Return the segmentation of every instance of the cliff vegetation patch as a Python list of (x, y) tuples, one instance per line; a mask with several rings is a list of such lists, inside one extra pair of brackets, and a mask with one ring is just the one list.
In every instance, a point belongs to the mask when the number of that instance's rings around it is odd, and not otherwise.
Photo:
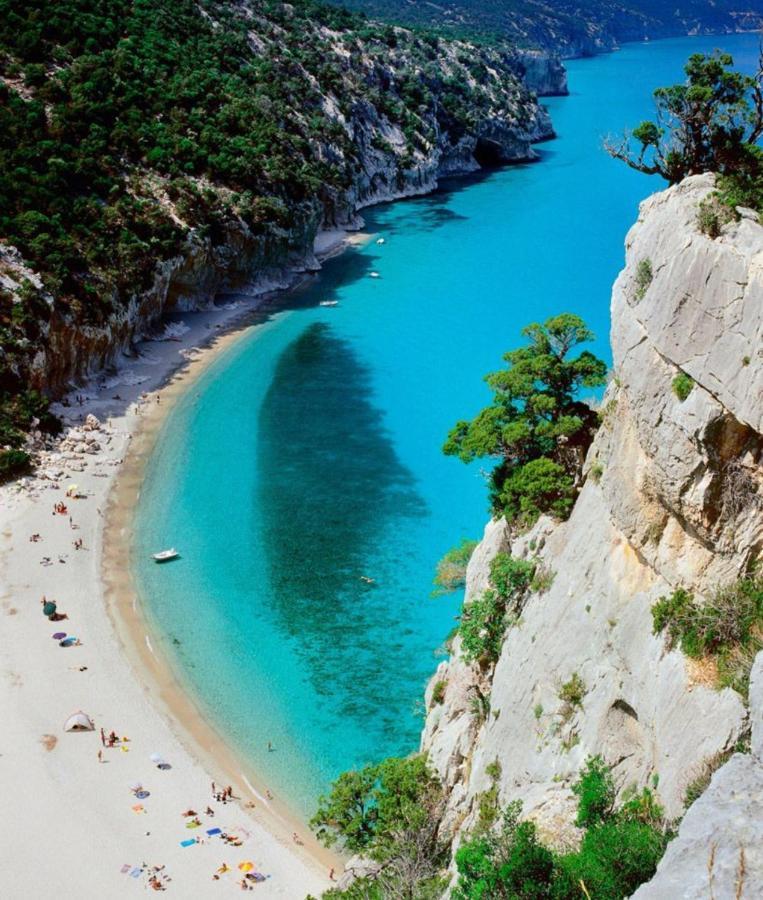
[(566, 313), (526, 327), (522, 332), (529, 344), (504, 355), (508, 368), (489, 374), (485, 379), (494, 393), (493, 402), (470, 420), (458, 421), (447, 437), (443, 450), (467, 463), (486, 458), (497, 461), (490, 475), (492, 511), (520, 527), (529, 527), (545, 512), (562, 519), (569, 515), (582, 480), (582, 465), (599, 421), (595, 410), (578, 399), (580, 389), (600, 387), (605, 383), (606, 364), (586, 350), (571, 358), (570, 353), (575, 347), (592, 340), (594, 336), (579, 316)]
[(505, 808), (498, 829), (478, 829), (455, 853), (459, 878), (452, 896), (457, 900), (475, 900), (479, 898), (502, 900), (540, 900), (545, 897), (560, 900), (578, 900), (583, 897), (616, 900), (630, 896), (639, 886), (652, 877), (673, 833), (652, 790), (649, 786), (626, 795), (620, 807), (616, 807), (616, 788), (611, 771), (599, 757), (590, 758), (572, 789), (578, 798), (577, 823), (584, 831), (578, 851), (562, 854), (545, 847), (539, 839), (535, 823), (521, 820), (521, 803), (515, 802)]
[(678, 647), (691, 659), (711, 658), (717, 669), (717, 687), (732, 687), (746, 698), (748, 692), (750, 671), (756, 655), (763, 649), (763, 580), (758, 576), (749, 576), (720, 588), (705, 602), (698, 602), (693, 594), (681, 587), (666, 597), (661, 597), (652, 607), (653, 633), (665, 635), (669, 648)]

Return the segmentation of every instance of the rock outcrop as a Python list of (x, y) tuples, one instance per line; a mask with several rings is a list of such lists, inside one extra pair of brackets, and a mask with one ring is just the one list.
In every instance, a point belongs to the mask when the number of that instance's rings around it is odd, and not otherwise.
[[(651, 605), (681, 585), (701, 598), (746, 572), (763, 548), (763, 340), (763, 227), (745, 210), (714, 241), (698, 230), (698, 204), (714, 190), (713, 176), (697, 176), (646, 200), (626, 242), (627, 262), (614, 287), (612, 302), (613, 378), (601, 405), (602, 425), (585, 461), (587, 478), (569, 520), (561, 525), (543, 517), (528, 534), (514, 535), (503, 520), (491, 522), (468, 567), (466, 603), (487, 586), (490, 561), (500, 549), (538, 562), (547, 588), (528, 597), (519, 622), (509, 629), (492, 675), (462, 661), (456, 637), (451, 658), (440, 665), (427, 693), (428, 716), (421, 744), (450, 791), (444, 827), (454, 833), (456, 846), (476, 820), (480, 794), (497, 788), (501, 805), (518, 798), (547, 841), (563, 848), (577, 841), (571, 785), (587, 756), (600, 754), (611, 766), (620, 789), (645, 785), (659, 775), (658, 797), (672, 819), (684, 814), (686, 787), (714, 761), (731, 752), (748, 731), (750, 717), (757, 723), (752, 756), (737, 754), (716, 773), (709, 790), (690, 811), (657, 876), (663, 887), (642, 887), (642, 897), (705, 897), (699, 887), (678, 891), (675, 872), (691, 871), (694, 885), (707, 877), (708, 854), (715, 859), (713, 897), (754, 896), (729, 892), (744, 847), (748, 882), (763, 883), (763, 859), (760, 854), (762, 673), (760, 659), (748, 710), (742, 697), (730, 688), (715, 689), (712, 672), (667, 646), (662, 635), (653, 635)], [(560, 700), (560, 689), (574, 674), (583, 682), (583, 703), (571, 707)], [(672, 387), (679, 372), (693, 379), (683, 402)], [(443, 703), (432, 703), (432, 685), (438, 680), (446, 683)], [(490, 713), (479, 716), (478, 696), (489, 697)]]
[(563, 96), (569, 94), (567, 72), (559, 57), (543, 51), (535, 50), (518, 50), (517, 54), (518, 60), (522, 68), (525, 82), (530, 89), (536, 92), (538, 96)]

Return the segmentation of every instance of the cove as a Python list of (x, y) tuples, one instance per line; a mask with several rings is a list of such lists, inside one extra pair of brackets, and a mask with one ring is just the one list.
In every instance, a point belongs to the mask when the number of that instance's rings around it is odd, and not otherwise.
[[(603, 135), (620, 132), (650, 114), (652, 89), (680, 80), (687, 55), (721, 46), (748, 72), (757, 61), (757, 35), (735, 35), (628, 45), (618, 53), (568, 63), (571, 96), (548, 101), (559, 138), (539, 148), (543, 161), (448, 184), (433, 196), (377, 208), (366, 214), (368, 232), (384, 236), (327, 263), (320, 277), (286, 297), (276, 313), (214, 363), (169, 415), (146, 471), (135, 519), (131, 560), (141, 603), (158, 644), (211, 720), (276, 793), (304, 816), (312, 812), (317, 797), (341, 770), (417, 749), (424, 687), (462, 598), (430, 598), (434, 568), (441, 555), (464, 537), (479, 538), (488, 514), (482, 472), (441, 456), (440, 447), (454, 421), (474, 414), (489, 397), (482, 376), (500, 365), (501, 354), (518, 343), (522, 326), (561, 311), (579, 312), (597, 334), (594, 351), (608, 359), (609, 291), (623, 259), (623, 241), (641, 199), (664, 185), (609, 159), (600, 148)], [(166, 567), (152, 564), (150, 552), (175, 544), (183, 559)], [(334, 309), (317, 306), (326, 298), (340, 301)]]

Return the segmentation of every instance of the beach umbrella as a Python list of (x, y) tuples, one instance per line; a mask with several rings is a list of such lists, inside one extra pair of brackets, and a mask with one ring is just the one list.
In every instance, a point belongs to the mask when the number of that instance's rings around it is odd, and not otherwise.
[(70, 635), (69, 636), (60, 641), (59, 645), (63, 647), (67, 647), (71, 646), (77, 642), (77, 637)]
[(65, 638), (66, 638), (67, 634), (64, 632), (57, 632), (52, 635), (52, 639), (61, 640)]
[(78, 493), (78, 485), (72, 484), (67, 487), (66, 492), (67, 497), (75, 497)]
[(42, 605), (43, 614), (47, 617), (56, 614), (57, 605), (54, 601), (47, 601)]
[(245, 873), (251, 872), (255, 867), (253, 862), (249, 861), (244, 861), (238, 865), (239, 870)]
[(64, 724), (64, 730), (68, 732), (83, 731), (93, 731), (95, 727), (93, 721), (87, 714), (80, 710), (71, 715)]
[(150, 760), (160, 769), (170, 769), (171, 767), (169, 763), (158, 753), (152, 753), (150, 756)]

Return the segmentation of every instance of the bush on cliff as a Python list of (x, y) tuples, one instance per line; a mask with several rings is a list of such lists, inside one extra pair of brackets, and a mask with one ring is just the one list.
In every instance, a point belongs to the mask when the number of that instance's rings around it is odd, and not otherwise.
[(463, 658), (468, 662), (477, 662), (484, 668), (493, 665), (499, 657), (507, 627), (519, 617), (526, 594), (531, 584), (536, 568), (535, 563), (526, 560), (516, 559), (501, 551), (492, 560), (490, 568), (491, 586), (478, 597), (463, 605), (460, 618), (459, 631)]
[[(631, 167), (647, 174), (659, 174), (672, 185), (691, 175), (712, 172), (720, 174), (718, 197), (729, 206), (744, 206), (763, 211), (763, 151), (759, 145), (763, 132), (763, 54), (755, 75), (748, 76), (733, 70), (733, 57), (717, 50), (713, 55), (692, 54), (685, 67), (686, 79), (683, 83), (657, 89), (654, 93), (656, 118), (641, 123), (621, 140), (608, 140), (605, 145), (608, 152)], [(707, 221), (707, 209), (704, 216), (705, 227), (714, 232), (717, 227), (715, 221)]]
[(653, 875), (671, 836), (661, 810), (648, 787), (615, 810), (615, 788), (610, 769), (597, 757), (589, 760), (572, 790), (579, 796), (578, 824), (586, 829), (578, 851), (559, 855), (540, 844), (534, 823), (520, 820), (521, 804), (513, 803), (506, 808), (500, 828), (488, 833), (481, 831), (463, 843), (455, 855), (459, 878), (453, 894), (454, 900), (577, 900), (584, 897), (618, 900), (628, 896)]
[(331, 896), (392, 898), (405, 897), (425, 899), (440, 897), (444, 886), (441, 873), (447, 862), (447, 844), (440, 839), (438, 829), (444, 806), (444, 794), (439, 779), (431, 770), (424, 754), (406, 758), (389, 758), (376, 765), (369, 765), (358, 771), (344, 772), (333, 784), (329, 795), (320, 799), (318, 809), (310, 823), (320, 840), (328, 846), (338, 843), (347, 851), (358, 853), (378, 864), (378, 871), (365, 893), (357, 893), (358, 887), (348, 892), (335, 892)]
[(493, 402), (470, 421), (460, 420), (450, 432), (443, 450), (467, 463), (485, 457), (498, 461), (491, 474), (491, 498), (493, 511), (522, 526), (529, 526), (544, 512), (563, 518), (568, 515), (580, 484), (582, 463), (598, 422), (597, 414), (577, 397), (580, 387), (599, 387), (605, 383), (606, 365), (587, 350), (572, 358), (568, 357), (573, 348), (593, 339), (593, 334), (576, 314), (563, 314), (550, 318), (543, 324), (533, 323), (522, 331), (530, 345), (509, 352), (504, 356), (509, 368), (488, 375), (485, 379), (494, 392)]
[(437, 565), (434, 581), (435, 588), (433, 592), (434, 596), (450, 593), (457, 590), (465, 585), (467, 567), (478, 541), (465, 539), (457, 546), (450, 549), (441, 559)]
[(662, 597), (652, 606), (653, 630), (655, 634), (665, 633), (669, 646), (679, 646), (686, 655), (694, 659), (706, 658), (712, 660), (717, 668), (719, 687), (731, 687), (746, 697), (749, 685), (749, 676), (755, 656), (763, 647), (763, 578), (752, 575), (719, 588), (702, 604), (688, 591), (680, 587), (667, 597)]

